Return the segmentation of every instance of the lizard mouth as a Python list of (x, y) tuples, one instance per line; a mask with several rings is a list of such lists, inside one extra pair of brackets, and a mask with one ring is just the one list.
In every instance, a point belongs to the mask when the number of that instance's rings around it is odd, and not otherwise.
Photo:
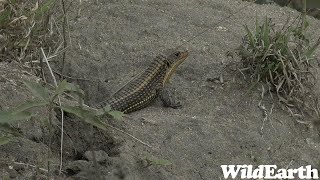
[(177, 55), (177, 57), (176, 61), (172, 64), (171, 65), (168, 70), (163, 81), (163, 86), (167, 83), (168, 83), (170, 79), (175, 72), (177, 68), (188, 56), (188, 51), (181, 51), (183, 52), (179, 52), (175, 55)]

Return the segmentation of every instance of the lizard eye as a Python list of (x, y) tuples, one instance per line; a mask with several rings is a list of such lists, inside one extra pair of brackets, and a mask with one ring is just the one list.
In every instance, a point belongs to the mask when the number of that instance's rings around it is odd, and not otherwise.
[(175, 54), (176, 57), (180, 56), (180, 52), (178, 52), (176, 53)]

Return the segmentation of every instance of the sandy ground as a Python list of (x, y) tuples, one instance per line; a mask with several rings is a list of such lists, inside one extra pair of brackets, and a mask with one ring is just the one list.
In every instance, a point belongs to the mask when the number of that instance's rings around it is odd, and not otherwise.
[[(226, 56), (226, 52), (234, 49), (239, 45), (244, 34), (243, 23), (253, 28), (256, 16), (260, 21), (266, 16), (273, 19), (277, 26), (282, 26), (288, 16), (294, 17), (299, 14), (294, 10), (273, 5), (258, 5), (245, 2), (226, 0), (175, 0), (138, 0), (118, 1), (110, 0), (106, 1), (91, 1), (73, 2), (68, 15), (72, 45), (67, 52), (66, 67), (63, 73), (73, 77), (89, 79), (91, 81), (75, 80), (87, 93), (86, 102), (93, 106), (104, 100), (147, 66), (157, 54), (167, 49), (181, 46), (189, 50), (190, 55), (184, 64), (179, 67), (170, 84), (176, 97), (184, 105), (179, 109), (163, 108), (160, 102), (156, 102), (149, 107), (130, 114), (130, 119), (126, 118), (115, 124), (153, 147), (149, 148), (126, 136), (110, 130), (107, 134), (77, 121), (74, 117), (67, 117), (65, 128), (66, 133), (64, 161), (66, 173), (60, 177), (75, 179), (94, 179), (98, 176), (102, 179), (224, 179), (220, 166), (224, 164), (275, 164), (282, 168), (293, 168), (308, 165), (320, 169), (320, 139), (317, 129), (308, 127), (297, 122), (273, 100), (268, 97), (261, 102), (269, 110), (274, 109), (263, 124), (264, 115), (258, 106), (260, 99), (259, 91), (248, 92), (249, 85), (237, 71), (232, 70), (228, 65), (238, 59), (231, 59)], [(33, 120), (36, 125), (30, 130), (30, 126), (21, 128), (23, 132), (30, 132), (25, 138), (19, 139), (13, 144), (0, 147), (1, 159), (20, 161), (45, 167), (45, 160), (43, 153), (47, 149), (45, 131), (39, 129), (41, 125)], [(3, 174), (16, 177), (38, 175), (33, 168), (15, 168), (11, 171), (3, 164)], [(1, 98), (9, 101), (7, 97), (17, 94), (27, 99), (27, 95), (19, 94), (22, 90), (13, 90), (8, 81), (1, 81), (7, 89), (2, 88)], [(315, 38), (320, 37), (320, 32), (316, 30), (320, 25), (319, 21), (309, 17), (310, 27), (308, 34)], [(52, 150), (52, 162), (58, 163), (59, 153), (59, 128)], [(148, 165), (148, 158), (168, 160), (170, 165)], [(225, 79), (223, 85), (209, 80), (221, 76)], [(94, 150), (99, 163), (94, 165), (91, 150)], [(19, 102), (19, 98), (3, 106), (6, 107)], [(222, 23), (216, 23), (237, 12), (239, 12)], [(17, 142), (22, 148), (16, 151)], [(188, 42), (192, 37), (199, 36)], [(36, 147), (30, 152), (30, 147)], [(206, 29), (209, 30), (200, 35)]]

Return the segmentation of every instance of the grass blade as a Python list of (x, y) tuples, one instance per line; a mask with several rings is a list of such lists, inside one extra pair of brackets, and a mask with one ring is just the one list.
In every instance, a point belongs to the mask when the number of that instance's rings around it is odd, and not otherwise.
[(254, 47), (254, 43), (255, 45), (253, 35), (251, 31), (249, 29), (247, 25), (244, 25), (244, 27), (247, 33), (247, 35), (249, 39), (249, 43), (251, 47)]
[(122, 118), (124, 114), (123, 112), (119, 111), (110, 111), (107, 113), (113, 117), (113, 118), (118, 120)]
[(93, 112), (80, 108), (82, 107), (72, 106), (62, 106), (61, 108), (65, 111), (69, 113), (71, 113), (77, 116), (82, 120), (92, 125), (104, 130), (107, 130), (106, 125), (102, 122), (99, 119)]
[(0, 124), (0, 131), (6, 133), (7, 133), (14, 136), (21, 136), (21, 133), (16, 129), (12, 127), (9, 127), (11, 126), (7, 123), (3, 123), (5, 124)]
[(58, 86), (55, 91), (54, 96), (59, 96), (64, 92), (66, 91), (66, 87), (68, 83), (66, 80), (62, 80), (64, 81), (60, 82)]
[(0, 111), (0, 124), (13, 122), (16, 121), (29, 119), (31, 118), (31, 114), (27, 112), (18, 112), (4, 111)]
[(10, 142), (11, 138), (4, 136), (0, 136), (0, 146), (3, 145), (4, 145)]
[(35, 82), (31, 81), (23, 81), (23, 82), (32, 93), (35, 96), (43, 100), (48, 102), (49, 100), (49, 94), (48, 90), (39, 84)]
[(20, 105), (16, 108), (15, 107), (15, 112), (21, 112), (27, 110), (31, 108), (37, 107), (44, 106), (48, 105), (48, 102), (41, 100), (35, 100), (31, 101), (28, 101)]

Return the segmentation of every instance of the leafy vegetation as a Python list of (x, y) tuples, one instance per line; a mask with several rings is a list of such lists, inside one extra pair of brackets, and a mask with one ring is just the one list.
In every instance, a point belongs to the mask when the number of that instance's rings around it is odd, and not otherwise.
[[(38, 107), (47, 107), (50, 116), (54, 115), (53, 114), (53, 108), (60, 108), (66, 112), (71, 113), (77, 116), (85, 122), (102, 129), (106, 130), (107, 126), (101, 119), (107, 116), (112, 117), (118, 119), (122, 117), (123, 113), (118, 111), (114, 111), (108, 106), (105, 107), (97, 111), (85, 107), (82, 100), (84, 93), (81, 89), (74, 85), (64, 80), (58, 86), (55, 90), (51, 92), (46, 88), (35, 82), (29, 81), (23, 81), (24, 85), (28, 88), (35, 98), (31, 100), (25, 102), (20, 105), (19, 106), (8, 111), (0, 111), (0, 131), (7, 133), (0, 137), (0, 145), (2, 144), (9, 143), (10, 137), (19, 135), (19, 133), (15, 130), (9, 126), (9, 123), (13, 123), (16, 121), (26, 120), (30, 119), (33, 115), (30, 109)], [(59, 96), (66, 92), (75, 93), (78, 95), (80, 100), (77, 105), (61, 105), (61, 107), (57, 101), (58, 97)], [(50, 117), (48, 118), (50, 121)]]
[[(30, 119), (36, 115), (34, 109), (37, 108), (45, 108), (48, 114), (40, 119), (44, 121), (49, 131), (48, 150), (48, 155), (49, 159), (52, 142), (52, 138), (54, 135), (52, 128), (54, 124), (54, 109), (61, 109), (61, 113), (60, 160), (60, 165), (59, 174), (62, 170), (63, 152), (63, 116), (64, 112), (72, 114), (78, 117), (83, 121), (101, 129), (105, 130), (109, 127), (117, 130), (126, 134), (126, 133), (105, 123), (103, 119), (107, 117), (117, 119), (122, 117), (124, 113), (117, 111), (113, 111), (109, 105), (101, 109), (95, 109), (85, 105), (83, 102), (84, 93), (79, 87), (64, 80), (58, 84), (48, 60), (61, 54), (61, 64), (55, 65), (60, 66), (63, 72), (65, 56), (65, 50), (67, 47), (67, 23), (66, 10), (64, 0), (59, 1), (49, 0), (39, 1), (29, 0), (25, 1), (19, 0), (0, 0), (0, 62), (16, 62), (26, 74), (31, 74), (40, 77), (42, 81), (47, 83), (44, 65), (47, 65), (51, 76), (54, 81), (55, 88), (46, 88), (40, 84), (32, 81), (24, 81), (23, 84), (33, 94), (33, 99), (28, 100), (15, 107), (5, 111), (0, 111), (0, 145), (5, 145), (15, 137), (24, 135), (12, 126), (19, 121), (24, 121)], [(64, 95), (78, 100), (78, 103), (66, 104), (60, 100), (65, 100)], [(61, 6), (62, 13), (56, 9), (57, 5)], [(56, 72), (60, 77), (64, 77), (62, 73)], [(48, 161), (48, 170), (50, 166), (50, 161)], [(73, 98), (75, 94), (78, 98)], [(45, 55), (44, 50), (49, 56)], [(48, 173), (48, 179), (50, 174)]]

